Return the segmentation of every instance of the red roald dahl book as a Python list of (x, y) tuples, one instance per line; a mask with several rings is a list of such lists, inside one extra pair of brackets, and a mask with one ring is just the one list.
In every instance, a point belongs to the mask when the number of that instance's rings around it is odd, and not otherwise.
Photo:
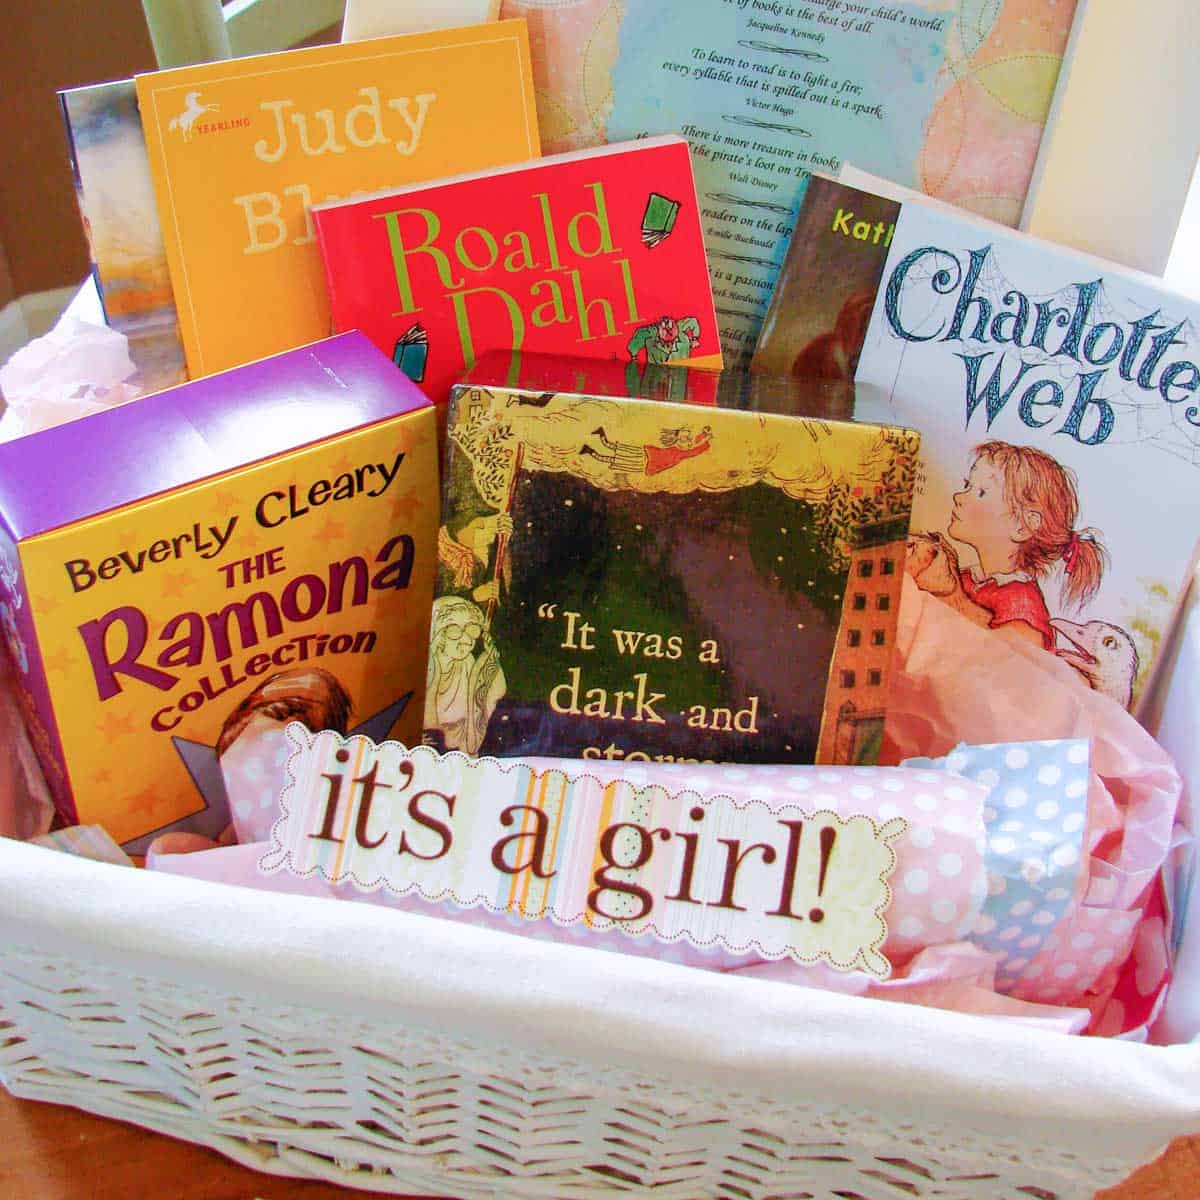
[(682, 137), (665, 136), (559, 156), (313, 207), (336, 330), (360, 329), (438, 404), (447, 401), (449, 390), (486, 350), (566, 351), (584, 357), (720, 368), (721, 354), (688, 144)]

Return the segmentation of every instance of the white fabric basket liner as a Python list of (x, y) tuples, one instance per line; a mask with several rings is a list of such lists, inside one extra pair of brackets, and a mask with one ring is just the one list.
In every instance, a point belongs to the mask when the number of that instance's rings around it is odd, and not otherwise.
[(17, 1095), (76, 1105), (205, 1143), (261, 1169), (410, 1194), (555, 1198), (632, 1195), (687, 1198), (937, 1197), (1089, 1198), (1153, 1157), (1174, 1137), (1200, 1129), (1200, 1045), (1160, 1047), (1059, 1035), (984, 1018), (839, 995), (504, 934), (355, 903), (285, 896), (93, 863), (0, 839), (0, 1079)]

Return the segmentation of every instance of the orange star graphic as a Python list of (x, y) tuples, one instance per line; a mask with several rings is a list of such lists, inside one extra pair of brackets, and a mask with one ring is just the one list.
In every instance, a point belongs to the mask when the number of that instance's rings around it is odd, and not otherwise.
[(242, 557), (248, 559), (268, 550), (281, 548), (281, 529), (263, 530), (255, 526), (250, 526), (237, 544)]
[(52, 594), (46, 594), (30, 598), (32, 606), (40, 615), (47, 615), (54, 612), (61, 604), (60, 598)]
[(50, 653), (43, 654), (43, 663), (47, 672), (51, 674), (66, 674), (70, 672), (75, 663), (74, 655), (70, 653), (65, 645), (60, 645)]
[(102, 786), (109, 784), (112, 780), (112, 772), (107, 767), (91, 772), (91, 781)]
[(420, 496), (414, 491), (410, 491), (393, 499), (390, 506), (390, 513), (393, 518), (405, 517), (410, 519), (424, 507), (424, 503)]
[(337, 460), (330, 464), (330, 471), (331, 475), (335, 476), (340, 474), (352, 472), (356, 464), (354, 457), (347, 452), (343, 452)]
[(142, 791), (126, 798), (125, 805), (130, 813), (147, 816), (156, 810), (160, 805), (162, 798), (158, 790), (153, 787), (148, 787)]
[(344, 542), (348, 533), (344, 524), (334, 519), (330, 519), (314, 536), (314, 540), (322, 544)]
[(120, 737), (132, 735), (135, 731), (136, 715), (132, 712), (122, 714), (111, 710), (99, 724), (106, 740), (111, 742)]
[(226, 518), (231, 515), (240, 505), (242, 498), (238, 490), (228, 483), (214, 490), (211, 494), (211, 500), (214, 511)]
[(165, 599), (173, 599), (182, 597), (194, 586), (194, 581), (190, 573), (180, 571), (167, 574), (163, 576), (159, 586), (159, 595)]

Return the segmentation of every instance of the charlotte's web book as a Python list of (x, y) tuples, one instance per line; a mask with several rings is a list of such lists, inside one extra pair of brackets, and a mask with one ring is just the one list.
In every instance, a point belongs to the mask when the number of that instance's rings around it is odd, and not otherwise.
[(164, 238), (190, 375), (196, 377), (311, 342), (328, 334), (330, 311), (309, 206), (329, 198), (528, 159), (539, 153), (526, 28), (520, 20), (340, 45), (321, 46), (139, 75), (136, 83)]
[(837, 373), (890, 394), (893, 417), (922, 431), (922, 452), (913, 516), (914, 547), (909, 566), (919, 585), (943, 595), (976, 623), (1028, 638), (1072, 664), (1086, 683), (1125, 706), (1137, 705), (1188, 577), (1200, 528), (1200, 307), (1150, 277), (1020, 234), (876, 181), (871, 191), (815, 178), (807, 193), (753, 365), (766, 373)]
[[(506, 354), (487, 383), (482, 364), (452, 398), (425, 709), (425, 740), (441, 749), (506, 756), (525, 754), (618, 761), (875, 762), (884, 721), (918, 438), (908, 429), (794, 415), (801, 405), (794, 394), (765, 394), (723, 389), (694, 404), (566, 390), (541, 363), (513, 371)], [(649, 365), (630, 373), (630, 387), (653, 394), (687, 395), (687, 384), (664, 387), (662, 375), (680, 369)]]
[(749, 358), (784, 253), (807, 171), (834, 172), (847, 159), (875, 173), (1013, 225), (1020, 217), (1076, 8), (1076, 0), (905, 0), (886, 4), (849, 0), (502, 0), (501, 17), (524, 17), (529, 24), (539, 116), (545, 149), (551, 153), (655, 134), (682, 132), (692, 144), (726, 361), (734, 365)]
[(336, 330), (361, 329), (439, 404), (482, 352), (494, 350), (552, 351), (587, 357), (720, 367), (721, 355), (688, 145), (682, 137), (665, 137), (553, 157), (313, 208)]

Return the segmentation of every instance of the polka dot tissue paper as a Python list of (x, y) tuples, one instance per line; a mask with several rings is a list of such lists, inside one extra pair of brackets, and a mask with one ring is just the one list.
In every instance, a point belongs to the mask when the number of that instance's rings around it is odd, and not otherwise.
[[(1043, 953), (1077, 895), (1082, 871), (1087, 813), (1089, 746), (1085, 740), (1065, 740), (1033, 744), (961, 747), (942, 760), (925, 762), (961, 775), (991, 789), (983, 813), (986, 836), (987, 897), (969, 936), (974, 943), (996, 956), (998, 990), (1010, 992), (1022, 981), (1033, 982), (1028, 970)], [(909, 766), (921, 764), (923, 760), (910, 760)]]

